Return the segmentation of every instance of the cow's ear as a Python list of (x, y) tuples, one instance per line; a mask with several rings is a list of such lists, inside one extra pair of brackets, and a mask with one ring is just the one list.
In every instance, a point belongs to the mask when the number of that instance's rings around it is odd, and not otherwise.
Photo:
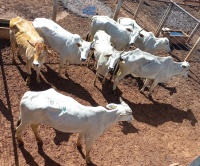
[(109, 57), (113, 54), (106, 54), (108, 55), (104, 55), (105, 57)]
[(117, 105), (113, 103), (109, 103), (111, 104), (107, 104), (106, 107), (107, 108), (111, 110), (112, 109), (116, 109), (117, 107)]
[(132, 32), (133, 32), (130, 28), (126, 28), (127, 31)]
[(76, 43), (77, 46), (80, 47), (81, 47), (81, 44), (80, 43)]

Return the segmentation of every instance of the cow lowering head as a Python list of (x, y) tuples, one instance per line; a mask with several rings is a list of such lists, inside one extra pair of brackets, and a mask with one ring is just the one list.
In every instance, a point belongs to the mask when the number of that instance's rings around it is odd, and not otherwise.
[(109, 59), (107, 63), (108, 63), (108, 67), (109, 71), (113, 71), (116, 65), (116, 63), (117, 65), (121, 57), (121, 55), (122, 55), (124, 51), (118, 51), (114, 49), (113, 48), (113, 53), (111, 55), (107, 55), (109, 56)]
[(35, 44), (32, 43), (28, 40), (27, 40), (30, 45), (34, 48), (33, 53), (33, 65), (36, 66), (40, 66), (40, 63), (47, 54), (47, 52), (48, 52), (45, 44), (36, 42)]
[(189, 63), (185, 61), (181, 62), (181, 73), (180, 74), (185, 77), (188, 77), (188, 74), (190, 67)]

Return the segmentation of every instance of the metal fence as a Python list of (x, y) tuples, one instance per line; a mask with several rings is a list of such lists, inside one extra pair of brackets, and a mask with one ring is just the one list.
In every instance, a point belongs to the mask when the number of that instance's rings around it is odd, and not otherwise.
[[(123, 0), (122, 6), (122, 10), (125, 10), (128, 14), (130, 18), (135, 19), (140, 26), (148, 31), (152, 31), (157, 37), (161, 37), (164, 35), (162, 29), (162, 28), (166, 27), (172, 30), (183, 32), (183, 35), (187, 36), (184, 40), (187, 42), (183, 45), (179, 43), (182, 43), (179, 35), (172, 36), (176, 43), (171, 44), (172, 49), (181, 51), (182, 55), (181, 59), (183, 60), (184, 57), (187, 57), (191, 50), (195, 45), (195, 49), (191, 51), (193, 55), (190, 61), (200, 61), (200, 50), (199, 45), (200, 31), (200, 21), (180, 6), (172, 1), (168, 0), (163, 1), (161, 0), (154, 1), (154, 0), (147, 1), (141, 0), (140, 1), (136, 0)], [(193, 5), (191, 10), (195, 10)], [(191, 6), (189, 4), (188, 8)], [(195, 7), (198, 8), (198, 6)]]

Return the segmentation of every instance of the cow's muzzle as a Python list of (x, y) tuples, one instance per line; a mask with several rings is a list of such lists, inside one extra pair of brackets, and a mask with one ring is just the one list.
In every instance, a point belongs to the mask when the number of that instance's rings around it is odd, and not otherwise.
[(33, 62), (33, 65), (38, 67), (39, 65), (39, 63), (37, 62)]
[(112, 67), (108, 67), (109, 72), (110, 71), (113, 71), (115, 69)]
[(82, 61), (80, 62), (85, 62), (87, 60), (84, 58), (79, 59)]

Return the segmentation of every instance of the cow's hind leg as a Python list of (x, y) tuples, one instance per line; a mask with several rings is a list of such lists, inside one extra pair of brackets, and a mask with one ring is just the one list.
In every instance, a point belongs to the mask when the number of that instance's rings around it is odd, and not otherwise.
[(42, 141), (38, 133), (38, 130), (39, 124), (32, 124), (30, 125), (33, 131), (36, 138), (36, 140), (38, 143), (42, 143)]
[(23, 142), (21, 137), (22, 131), (26, 129), (28, 126), (28, 124), (24, 124), (21, 120), (18, 120), (16, 130), (16, 139), (18, 143), (18, 145), (23, 145)]

